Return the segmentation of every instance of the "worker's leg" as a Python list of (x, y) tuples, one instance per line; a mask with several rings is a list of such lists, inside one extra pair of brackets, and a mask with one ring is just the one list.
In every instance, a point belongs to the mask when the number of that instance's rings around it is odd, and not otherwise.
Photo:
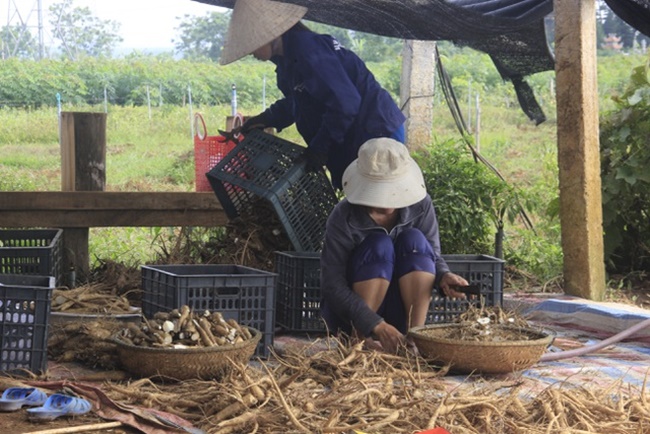
[[(379, 233), (369, 235), (355, 250), (351, 258), (348, 278), (354, 291), (366, 302), (370, 309), (376, 312), (388, 322), (392, 324), (385, 316), (385, 307), (397, 302), (401, 306), (398, 289), (389, 290), (393, 274), (394, 260), (394, 250), (392, 240), (388, 235)], [(363, 336), (358, 330), (354, 329), (352, 334), (353, 338), (364, 340), (366, 349), (381, 349), (381, 344), (370, 337)], [(392, 299), (392, 303), (387, 300)]]
[(387, 234), (373, 233), (366, 237), (353, 253), (350, 260), (349, 275), (348, 279), (353, 289), (368, 305), (373, 311), (377, 312), (385, 299), (393, 273), (395, 255), (392, 241)]
[(400, 292), (409, 328), (425, 324), (427, 312), (430, 304), (435, 277), (435, 255), (430, 244), (419, 229), (410, 229), (400, 234), (395, 243), (395, 278), (398, 279)]
[(379, 314), (383, 319), (404, 334), (407, 330), (407, 320), (403, 303), (403, 298), (396, 280), (394, 270), (396, 252), (392, 240), (387, 234), (373, 233), (367, 237), (355, 250), (352, 257), (350, 271), (348, 278), (352, 285), (353, 290), (365, 300), (369, 307)]
[[(366, 302), (371, 309), (378, 312), (387, 293), (387, 289), (393, 273), (394, 253), (392, 241), (387, 234), (371, 234), (353, 251), (348, 264), (347, 279), (351, 288)], [(321, 313), (330, 333), (337, 334), (341, 332), (348, 335), (354, 335), (350, 319), (339, 318), (328, 305), (322, 304)]]

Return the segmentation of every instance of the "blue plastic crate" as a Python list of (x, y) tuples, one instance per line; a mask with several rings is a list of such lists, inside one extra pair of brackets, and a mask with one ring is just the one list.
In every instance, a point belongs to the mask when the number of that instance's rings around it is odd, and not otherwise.
[(5, 373), (18, 374), (28, 371), (39, 374), (47, 371), (47, 330), (50, 313), (53, 277), (28, 276), (0, 274), (0, 371)]
[(206, 310), (221, 312), (225, 319), (235, 319), (239, 324), (258, 329), (263, 335), (255, 354), (261, 357), (269, 357), (269, 348), (273, 346), (275, 309), (274, 300), (276, 274), (248, 267), (236, 265), (149, 265), (141, 267), (143, 296), (142, 297), (142, 313), (149, 319), (157, 312), (167, 312), (185, 305), (196, 311)]
[(0, 231), (0, 274), (9, 274), (51, 276), (55, 277), (55, 285), (61, 285), (63, 273), (62, 246), (62, 237), (63, 231), (59, 229), (7, 229)]
[(269, 203), (277, 215), (291, 243), (296, 251), (321, 251), (327, 218), (338, 201), (333, 188), (324, 170), (313, 172), (307, 171), (304, 163), (295, 164), (296, 158), (301, 155), (305, 148), (262, 131), (254, 130), (206, 174), (211, 186), (228, 217), (232, 219), (242, 215), (256, 215), (256, 198), (261, 198)]

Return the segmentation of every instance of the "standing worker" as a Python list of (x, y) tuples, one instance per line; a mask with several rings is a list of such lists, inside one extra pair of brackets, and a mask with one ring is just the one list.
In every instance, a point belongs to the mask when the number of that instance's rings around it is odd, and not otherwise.
[(446, 297), (467, 298), (458, 288), (469, 284), (464, 278), (451, 272), (441, 253), (438, 223), (431, 198), (427, 193), (422, 173), (404, 145), (390, 138), (376, 138), (368, 141), (360, 147), (358, 159), (352, 162), (343, 174), (343, 191), (346, 197), (335, 206), (327, 221), (324, 244), (320, 259), (322, 299), (321, 312), (330, 332), (336, 334), (340, 332), (364, 340), (369, 348), (381, 346), (385, 351), (394, 352), (407, 341), (405, 335), (409, 328), (424, 325), (434, 286), (438, 286)]
[(345, 169), (357, 156), (359, 148), (368, 138), (389, 137), (403, 143), (405, 117), (388, 92), (383, 89), (361, 59), (355, 54), (345, 48), (332, 36), (314, 33), (299, 21), (308, 13), (306, 7), (268, 0), (236, 0), (219, 63), (226, 65), (252, 53), (257, 60), (271, 61), (276, 65), (277, 85), (284, 96), (263, 112), (247, 120), (240, 130), (244, 134), (252, 129), (273, 127), (280, 131), (294, 123), (308, 146), (304, 154), (308, 170), (316, 170), (325, 166), (329, 169), (334, 189), (342, 189), (341, 178)]

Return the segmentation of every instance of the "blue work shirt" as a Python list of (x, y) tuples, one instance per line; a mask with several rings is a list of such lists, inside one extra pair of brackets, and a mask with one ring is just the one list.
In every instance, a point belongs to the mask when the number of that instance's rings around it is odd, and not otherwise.
[(336, 38), (293, 27), (282, 36), (284, 54), (270, 59), (276, 64), (277, 86), (285, 97), (270, 106), (266, 111), (273, 126), (279, 131), (295, 123), (298, 131), (311, 149), (328, 156), (326, 165), (330, 172), (333, 186), (340, 189), (343, 172), (357, 156), (359, 147), (368, 139), (379, 137), (389, 137), (403, 125), (405, 117), (388, 92), (382, 88), (360, 58), (354, 53), (342, 47)]

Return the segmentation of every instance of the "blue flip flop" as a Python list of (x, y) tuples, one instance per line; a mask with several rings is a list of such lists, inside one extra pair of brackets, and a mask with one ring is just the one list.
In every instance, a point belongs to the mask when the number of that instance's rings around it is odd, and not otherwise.
[(55, 419), (61, 416), (70, 416), (81, 415), (90, 412), (92, 408), (90, 402), (82, 398), (57, 393), (50, 396), (45, 402), (42, 407), (31, 408), (27, 409), (28, 419), (34, 421), (47, 421)]
[(0, 398), (0, 411), (8, 412), (18, 410), (25, 406), (41, 406), (46, 402), (47, 396), (45, 392), (36, 388), (30, 388), (12, 387), (7, 389), (6, 389)]

